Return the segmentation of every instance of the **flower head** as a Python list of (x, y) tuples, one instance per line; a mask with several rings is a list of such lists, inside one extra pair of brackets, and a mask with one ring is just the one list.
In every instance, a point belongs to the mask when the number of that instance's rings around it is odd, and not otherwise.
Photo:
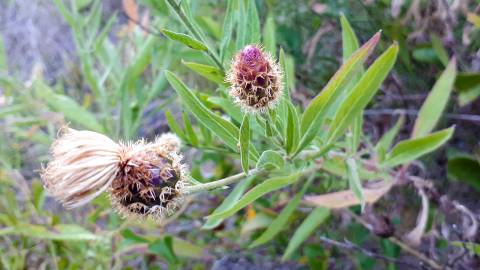
[(282, 85), (281, 72), (278, 65), (269, 54), (265, 52), (257, 45), (248, 45), (239, 52), (234, 58), (227, 79), (231, 86), (230, 94), (239, 105), (246, 111), (255, 112), (260, 111), (262, 112), (269, 108), (273, 107), (278, 101), (282, 92)]
[(178, 208), (178, 204), (182, 201), (182, 188), (187, 184), (185, 167), (181, 162), (181, 157), (178, 153), (180, 141), (171, 135), (160, 136), (152, 143), (148, 143), (143, 140), (133, 143), (116, 143), (104, 135), (94, 132), (65, 129), (52, 146), (53, 159), (42, 172), (42, 177), (46, 190), (67, 208), (74, 208), (87, 203), (105, 191), (109, 192), (113, 205), (118, 212), (126, 217), (151, 217), (155, 219), (160, 219), (171, 214)]

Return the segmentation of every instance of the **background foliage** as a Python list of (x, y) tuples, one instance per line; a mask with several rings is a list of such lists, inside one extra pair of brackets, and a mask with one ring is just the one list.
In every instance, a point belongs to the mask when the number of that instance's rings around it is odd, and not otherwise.
[[(244, 269), (407, 269), (419, 264), (421, 253), (453, 269), (477, 269), (479, 248), (476, 235), (467, 234), (472, 227), (466, 216), (444, 210), (441, 197), (460, 204), (478, 219), (478, 197), (480, 186), (480, 172), (478, 144), (480, 77), (478, 2), (465, 1), (182, 1), (183, 19), (176, 11), (176, 1), (54, 1), (5, 1), (1, 3), (0, 82), (0, 269), (44, 268), (49, 269), (138, 269), (224, 269), (236, 265)], [(353, 135), (340, 143), (347, 157), (330, 157), (323, 172), (296, 184), (295, 174), (274, 176), (265, 182), (250, 176), (228, 191), (219, 190), (193, 197), (185, 211), (162, 224), (126, 222), (111, 211), (107, 196), (99, 197), (90, 206), (67, 212), (45, 194), (38, 175), (39, 165), (48, 161), (48, 148), (59, 126), (68, 123), (74, 127), (98, 131), (117, 139), (152, 138), (163, 131), (172, 130), (182, 138), (193, 178), (207, 182), (237, 173), (255, 165), (273, 170), (285, 167), (283, 157), (268, 143), (258, 143), (267, 122), (252, 118), (249, 123), (227, 97), (223, 78), (233, 54), (245, 44), (260, 43), (279, 59), (292, 101), (278, 112), (285, 121), (279, 144), (290, 157), (303, 145), (322, 145), (314, 138), (323, 119), (317, 118), (318, 109), (339, 129), (327, 131), (323, 142), (336, 142), (348, 129)], [(374, 209), (354, 206), (347, 210), (312, 209), (301, 202), (304, 194), (321, 194), (350, 188), (359, 201), (368, 201), (370, 190), (362, 188), (361, 181), (371, 178), (361, 161), (369, 159), (371, 152), (361, 150), (371, 148), (386, 165), (404, 164), (439, 146), (452, 135), (448, 145), (412, 164), (405, 173), (427, 179), (436, 187), (438, 201), (428, 205), (423, 241), (409, 251), (395, 238), (382, 237), (382, 221), (387, 220), (395, 225), (395, 236), (405, 234), (418, 224), (417, 216), (426, 207), (416, 194), (423, 192), (413, 184), (396, 188), (377, 203)], [(366, 60), (365, 71), (386, 50), (385, 60), (392, 63), (397, 46), (389, 47), (395, 39), (398, 44), (398, 58), (386, 80), (378, 79), (378, 94), (374, 97), (354, 94), (346, 97), (349, 102), (324, 103), (327, 82), (357, 48), (368, 41), (381, 28), (382, 35), (372, 56)], [(349, 87), (357, 93), (374, 93), (377, 89)], [(359, 76), (344, 76), (351, 83), (361, 80)], [(240, 153), (231, 155), (239, 137)], [(325, 104), (343, 113), (330, 113)], [(256, 200), (241, 197), (248, 191)], [(362, 124), (357, 116), (361, 111), (365, 117)], [(258, 141), (246, 151), (249, 140)], [(265, 196), (259, 196), (273, 189), (280, 189)], [(436, 268), (424, 261), (425, 267)]]

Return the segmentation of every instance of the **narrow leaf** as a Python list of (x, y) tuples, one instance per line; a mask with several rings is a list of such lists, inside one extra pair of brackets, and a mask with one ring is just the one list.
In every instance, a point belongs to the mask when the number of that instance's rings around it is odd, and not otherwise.
[(169, 127), (171, 131), (172, 131), (178, 136), (184, 140), (185, 140), (186, 136), (183, 131), (182, 128), (178, 124), (176, 120), (173, 116), (170, 110), (168, 110), (165, 112), (165, 116)]
[(197, 145), (198, 147), (198, 139), (196, 134), (194, 130), (193, 129), (189, 116), (184, 112), (183, 111), (182, 116), (184, 123), (186, 134), (187, 135), (192, 146), (196, 147)]
[(398, 45), (395, 43), (388, 48), (368, 69), (354, 88), (349, 93), (346, 99), (342, 103), (336, 114), (334, 119), (331, 124), (328, 135), (327, 145), (333, 142), (344, 133), (347, 128), (368, 104), (375, 94), (393, 66), (395, 62), (398, 51)]
[(229, 47), (235, 26), (236, 20), (235, 14), (236, 6), (236, 0), (228, 0), (227, 4), (227, 8), (223, 24), (222, 39), (220, 43), (220, 49), (221, 47), (220, 53), (222, 61), (224, 64), (226, 58), (228, 47)]
[(208, 65), (192, 62), (190, 62), (182, 61), (183, 64), (200, 75), (209, 80), (213, 82), (221, 84), (225, 84), (225, 80), (224, 78), (225, 76), (222, 71), (215, 67)]
[[(235, 187), (216, 209), (214, 211), (212, 214), (213, 215), (226, 211), (232, 207), (236, 204), (243, 194), (249, 187), (255, 178), (255, 176), (251, 175), (253, 176), (248, 177), (240, 182)], [(214, 228), (221, 224), (224, 219), (222, 218), (212, 218), (210, 216), (202, 227), (202, 229), (209, 230)]]
[(259, 184), (253, 188), (242, 197), (234, 206), (227, 210), (223, 212), (210, 215), (209, 218), (226, 218), (234, 214), (238, 211), (245, 207), (249, 204), (266, 194), (273, 191), (277, 190), (288, 185), (292, 184), (297, 181), (300, 176), (298, 172), (287, 176), (283, 176), (273, 177), (266, 180)]
[(248, 248), (253, 248), (257, 246), (261, 245), (269, 241), (274, 238), (277, 234), (285, 228), (288, 220), (295, 210), (299, 204), (303, 196), (313, 180), (312, 176), (304, 185), (301, 191), (294, 196), (287, 205), (283, 208), (281, 212), (269, 226), (266, 231), (251, 244)]
[[(260, 42), (260, 23), (255, 0), (247, 0), (247, 17), (245, 18), (246, 24), (246, 40), (247, 44), (256, 44)], [(242, 1), (244, 0), (239, 0)]]
[(378, 155), (384, 155), (390, 148), (392, 144), (400, 129), (403, 125), (405, 121), (405, 116), (401, 115), (398, 119), (395, 125), (383, 135), (376, 145), (375, 149)]
[(286, 147), (287, 153), (291, 153), (295, 151), (298, 145), (299, 141), (300, 134), (299, 125), (299, 120), (297, 112), (294, 106), (291, 102), (287, 102), (288, 108), (288, 117), (286, 135)]
[(258, 169), (265, 169), (269, 170), (276, 169), (280, 169), (284, 167), (285, 163), (285, 162), (281, 154), (273, 150), (267, 150), (262, 153), (256, 165), (257, 170)]
[(208, 47), (200, 41), (186, 34), (181, 33), (177, 33), (166, 29), (162, 29), (161, 32), (166, 36), (171, 39), (175, 41), (177, 41), (191, 48), (196, 50), (207, 51)]
[(265, 47), (265, 48), (272, 56), (276, 56), (276, 38), (275, 31), (276, 31), (275, 27), (275, 23), (274, 16), (270, 13), (267, 17), (263, 30), (263, 43)]
[(247, 112), (244, 116), (240, 129), (240, 136), (239, 140), (240, 146), (240, 150), (241, 164), (243, 171), (244, 169), (245, 174), (248, 174), (249, 168), (249, 157), (250, 135), (250, 129), (249, 124), (250, 120), (249, 115)]
[(392, 167), (412, 161), (426, 154), (435, 150), (441, 146), (450, 139), (454, 131), (454, 127), (446, 129), (418, 138), (403, 141), (397, 144), (387, 156), (385, 161), (381, 165)]
[(450, 94), (454, 84), (456, 75), (456, 60), (452, 59), (445, 70), (435, 84), (421, 108), (418, 116), (416, 120), (412, 134), (412, 138), (422, 137), (432, 131), (435, 126), (438, 122), (449, 100)]
[(314, 138), (322, 126), (327, 112), (329, 111), (330, 107), (341, 94), (342, 86), (346, 84), (353, 74), (364, 61), (374, 48), (380, 39), (380, 33), (376, 33), (372, 38), (353, 54), (350, 57), (340, 68), (330, 80), (323, 90), (309, 104), (302, 116), (301, 123), (301, 130), (302, 138), (300, 146), (297, 150), (297, 153), (309, 144)]
[(356, 161), (352, 158), (348, 158), (346, 161), (347, 174), (349, 186), (352, 191), (355, 195), (357, 199), (361, 202), (362, 208), (363, 209), (365, 205), (365, 199), (362, 186), (357, 167)]
[(326, 208), (321, 207), (317, 207), (311, 212), (298, 228), (290, 240), (286, 250), (281, 260), (287, 260), (295, 251), (314, 231), (314, 230), (328, 218), (330, 214), (330, 210)]

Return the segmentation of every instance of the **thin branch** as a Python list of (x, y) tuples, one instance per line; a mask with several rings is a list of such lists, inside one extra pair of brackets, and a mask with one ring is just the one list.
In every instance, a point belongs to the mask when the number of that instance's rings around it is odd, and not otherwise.
[(336, 246), (341, 248), (343, 250), (348, 249), (346, 250), (351, 250), (360, 252), (369, 257), (371, 257), (383, 260), (390, 263), (394, 263), (400, 265), (404, 265), (408, 266), (412, 268), (422, 269), (422, 268), (415, 264), (404, 261), (390, 257), (379, 254), (367, 249), (353, 243), (347, 240), (343, 241), (345, 242), (341, 242), (322, 236), (321, 235), (320, 240), (323, 242), (332, 246)]
[(224, 68), (220, 60), (216, 54), (208, 44), (201, 34), (190, 21), (189, 19), (184, 12), (179, 4), (177, 4), (175, 0), (167, 0), (167, 2), (177, 15), (190, 33), (197, 39), (201, 41), (206, 45), (207, 49), (206, 53), (213, 61), (217, 66), (218, 68), (224, 72)]
[[(387, 109), (379, 109), (377, 110), (365, 110), (364, 113), (366, 115), (396, 115), (402, 112), (407, 115), (413, 116), (417, 116), (420, 112), (417, 110), (409, 110)], [(456, 114), (448, 113), (443, 115), (443, 117), (454, 120), (467, 121), (476, 122), (480, 123), (480, 115), (464, 114)]]
[[(449, 268), (443, 268), (440, 264), (433, 260), (429, 258), (425, 255), (406, 244), (401, 240), (393, 236), (388, 238), (390, 241), (397, 245), (403, 250), (413, 256), (417, 258), (427, 264), (432, 268), (437, 270), (444, 269), (451, 269)], [(371, 225), (366, 221), (351, 211), (349, 210), (344, 211), (348, 214), (358, 222), (368, 229), (371, 230)]]

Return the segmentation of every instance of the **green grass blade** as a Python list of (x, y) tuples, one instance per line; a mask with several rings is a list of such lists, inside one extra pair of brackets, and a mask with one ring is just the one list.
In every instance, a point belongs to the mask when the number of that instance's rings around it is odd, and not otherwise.
[(265, 48), (272, 56), (276, 56), (276, 32), (275, 34), (276, 29), (274, 17), (271, 13), (267, 17), (263, 30), (263, 43)]
[(404, 115), (401, 115), (398, 119), (395, 125), (383, 135), (376, 145), (375, 148), (376, 153), (380, 156), (384, 156), (385, 154), (390, 148), (401, 127), (402, 127), (405, 121), (405, 119)]

